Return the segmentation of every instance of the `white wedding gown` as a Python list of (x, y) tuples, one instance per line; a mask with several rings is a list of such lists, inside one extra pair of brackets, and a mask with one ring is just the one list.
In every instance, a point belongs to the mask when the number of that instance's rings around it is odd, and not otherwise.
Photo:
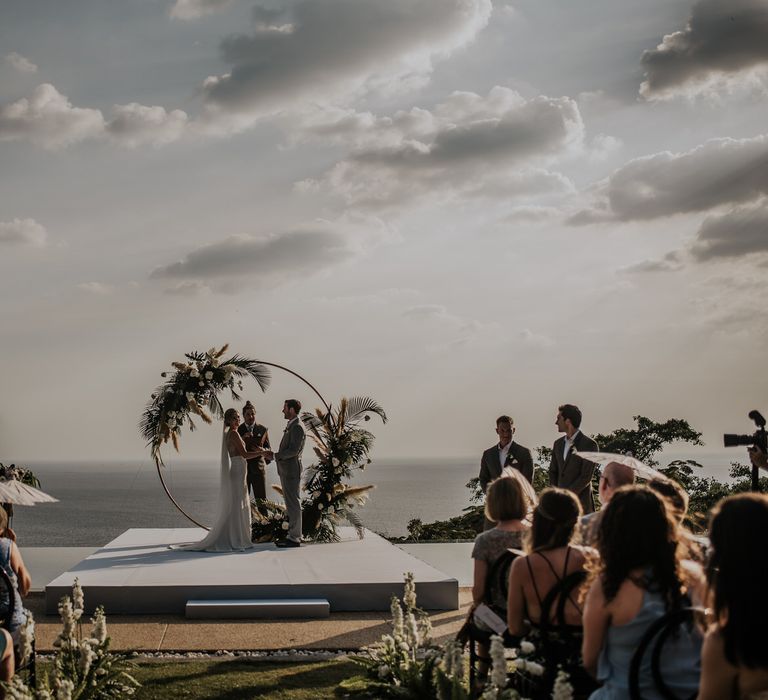
[(224, 432), (222, 440), (220, 486), (217, 514), (213, 525), (204, 539), (198, 542), (171, 546), (175, 549), (212, 552), (222, 552), (241, 551), (252, 547), (250, 505), (246, 480), (247, 464), (245, 458), (238, 456), (231, 456), (228, 451), (228, 433)]

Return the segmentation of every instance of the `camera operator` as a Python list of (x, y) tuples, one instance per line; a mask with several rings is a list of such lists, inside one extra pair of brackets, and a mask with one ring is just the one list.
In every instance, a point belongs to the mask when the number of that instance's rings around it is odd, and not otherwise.
[(752, 446), (747, 449), (752, 466), (768, 470), (768, 455), (761, 450), (759, 446)]

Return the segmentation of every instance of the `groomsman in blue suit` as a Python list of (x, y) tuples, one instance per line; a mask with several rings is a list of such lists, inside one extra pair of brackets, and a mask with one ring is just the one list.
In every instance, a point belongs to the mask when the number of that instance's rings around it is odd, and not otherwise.
[(301, 409), (301, 403), (295, 399), (289, 399), (284, 402), (283, 411), (284, 418), (288, 421), (281, 440), (277, 453), (267, 452), (266, 456), (276, 460), (278, 474), (280, 478), (288, 519), (289, 527), (286, 538), (275, 543), (280, 548), (300, 547), (302, 535), (302, 517), (300, 493), (302, 466), (301, 458), (305, 442), (305, 432), (299, 416)]

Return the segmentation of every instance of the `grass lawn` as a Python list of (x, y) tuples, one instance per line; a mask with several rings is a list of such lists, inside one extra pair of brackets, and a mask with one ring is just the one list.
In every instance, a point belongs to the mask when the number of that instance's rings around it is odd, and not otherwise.
[(166, 700), (170, 698), (228, 700), (259, 698), (266, 700), (334, 698), (334, 689), (341, 680), (361, 673), (362, 669), (346, 659), (319, 661), (269, 661), (237, 658), (228, 660), (212, 659), (166, 662), (146, 662), (140, 663), (135, 675), (142, 685), (135, 696), (140, 700)]

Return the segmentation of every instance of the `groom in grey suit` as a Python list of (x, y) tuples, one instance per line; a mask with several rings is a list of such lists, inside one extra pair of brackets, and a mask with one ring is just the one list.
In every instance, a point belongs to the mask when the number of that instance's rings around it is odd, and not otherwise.
[(274, 456), (286, 506), (289, 526), (286, 538), (275, 543), (277, 547), (299, 547), (302, 535), (302, 517), (300, 491), (302, 466), (301, 459), (305, 441), (305, 432), (299, 416), (301, 409), (301, 403), (295, 399), (289, 399), (284, 402), (283, 411), (284, 418), (288, 421), (277, 452), (267, 456)]

